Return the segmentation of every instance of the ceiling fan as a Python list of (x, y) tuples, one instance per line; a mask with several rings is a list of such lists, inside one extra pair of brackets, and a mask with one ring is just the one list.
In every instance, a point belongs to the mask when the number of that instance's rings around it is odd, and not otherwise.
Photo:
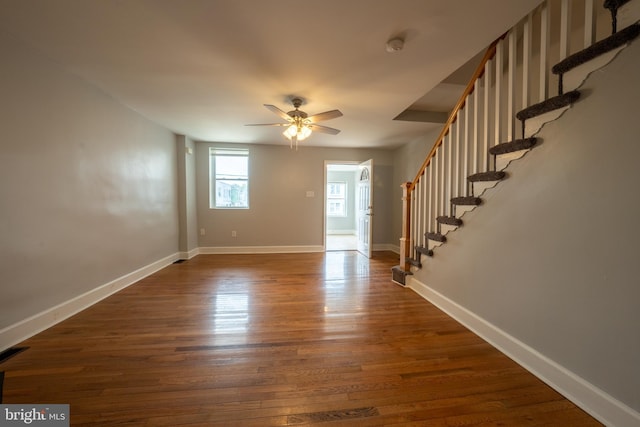
[(271, 126), (286, 127), (283, 135), (289, 139), (292, 147), (295, 142), (296, 150), (298, 142), (307, 138), (314, 131), (334, 135), (338, 134), (341, 130), (317, 124), (317, 122), (337, 118), (343, 115), (339, 110), (332, 110), (308, 116), (306, 112), (298, 110), (304, 101), (298, 97), (293, 97), (291, 101), (295, 109), (289, 112), (285, 112), (276, 106), (268, 104), (264, 104), (265, 107), (288, 122), (285, 123), (249, 124), (245, 126)]

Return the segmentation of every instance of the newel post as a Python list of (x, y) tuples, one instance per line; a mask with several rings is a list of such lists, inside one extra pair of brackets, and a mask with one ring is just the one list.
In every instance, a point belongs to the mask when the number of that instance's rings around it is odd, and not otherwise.
[(400, 265), (403, 271), (409, 271), (408, 264), (406, 260), (410, 253), (411, 241), (410, 237), (411, 217), (411, 193), (410, 193), (412, 182), (406, 182), (401, 185), (403, 190), (402, 203), (403, 201), (402, 216), (402, 232), (400, 240)]

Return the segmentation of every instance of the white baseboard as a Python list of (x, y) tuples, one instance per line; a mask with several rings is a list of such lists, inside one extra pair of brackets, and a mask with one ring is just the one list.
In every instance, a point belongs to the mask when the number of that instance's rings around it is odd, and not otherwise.
[(60, 304), (0, 330), (0, 350), (6, 349), (68, 318), (107, 297), (119, 291), (169, 265), (181, 257), (176, 253), (141, 268)]
[(414, 278), (409, 276), (407, 282), (407, 286), (492, 345), (580, 407), (599, 421), (608, 426), (631, 427), (640, 427), (640, 413), (617, 400), (605, 392), (492, 324)]
[(324, 252), (324, 247), (320, 245), (321, 246), (267, 246), (223, 247), (203, 247), (199, 248), (199, 254), (249, 254), (272, 253), (299, 253), (320, 252)]
[(328, 235), (351, 235), (355, 236), (356, 234), (356, 230), (327, 230), (326, 233)]
[(395, 253), (400, 254), (400, 247), (399, 245), (387, 244), (374, 244), (372, 249), (374, 250), (372, 251), (391, 251)]
[(188, 260), (196, 256), (200, 253), (200, 248), (196, 248), (186, 252), (180, 252), (178, 253), (179, 259), (186, 260)]

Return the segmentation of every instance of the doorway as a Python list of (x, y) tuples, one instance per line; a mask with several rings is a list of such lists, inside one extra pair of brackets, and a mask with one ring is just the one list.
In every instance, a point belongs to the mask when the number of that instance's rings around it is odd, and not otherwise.
[[(361, 251), (366, 257), (371, 257), (371, 248), (368, 243), (371, 239), (371, 227), (363, 227), (364, 221), (370, 226), (371, 200), (371, 194), (369, 186), (363, 189), (363, 167), (367, 170), (365, 175), (369, 176), (371, 169), (370, 161), (362, 163), (354, 162), (325, 161), (325, 200), (324, 233), (325, 251)], [(362, 208), (363, 203), (367, 205), (364, 212)], [(362, 217), (366, 214), (366, 222)], [(362, 245), (365, 241), (368, 245)]]

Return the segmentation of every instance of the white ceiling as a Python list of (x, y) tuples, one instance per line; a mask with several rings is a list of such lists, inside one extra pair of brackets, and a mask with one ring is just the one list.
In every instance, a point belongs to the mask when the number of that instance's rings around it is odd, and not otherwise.
[[(281, 120), (261, 105), (271, 103), (286, 111), (292, 109), (288, 100), (292, 94), (306, 99), (302, 109), (311, 115), (335, 108), (343, 111), (343, 117), (320, 123), (343, 130), (338, 136), (314, 133), (304, 145), (351, 147), (394, 147), (405, 143), (441, 125), (393, 120), (537, 5), (537, 0), (107, 0), (0, 0), (0, 28), (155, 122), (198, 140), (289, 145), (276, 127), (245, 127), (249, 123), (273, 123)], [(385, 49), (385, 41), (400, 34), (406, 41), (403, 51), (388, 54)]]

